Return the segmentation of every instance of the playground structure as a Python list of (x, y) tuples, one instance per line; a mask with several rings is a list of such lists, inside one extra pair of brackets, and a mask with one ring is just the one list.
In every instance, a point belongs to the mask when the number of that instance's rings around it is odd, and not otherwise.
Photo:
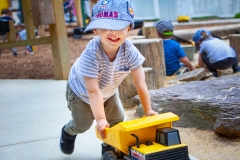
[[(54, 65), (55, 79), (67, 79), (68, 77), (70, 67), (70, 63), (67, 44), (67, 37), (63, 10), (62, 3), (59, 3), (59, 0), (22, 0), (22, 7), (23, 15), (25, 22), (24, 21), (26, 31), (27, 39), (25, 40), (16, 40), (16, 32), (15, 27), (13, 21), (9, 21), (9, 27), (8, 38), (7, 42), (0, 43), (0, 48), (4, 48), (17, 47), (31, 45), (51, 44), (52, 49), (52, 53)], [(40, 27), (43, 25), (49, 25), (49, 31), (50, 35), (41, 35), (37, 39), (34, 31), (36, 27)]]
[(1, 3), (0, 7), (0, 11), (1, 13), (2, 9), (10, 7), (9, 6), (9, 4), (8, 0), (2, 0)]
[[(23, 17), (24, 21), (24, 26), (26, 30), (27, 40), (16, 40), (16, 27), (13, 21), (9, 21), (7, 29), (8, 30), (7, 35), (7, 42), (0, 42), (0, 48), (4, 48), (19, 47), (30, 45), (34, 45), (51, 44), (54, 67), (55, 79), (59, 80), (62, 79), (67, 80), (70, 68), (70, 61), (68, 52), (67, 37), (66, 26), (64, 17), (63, 4), (58, 0), (21, 0), (22, 12)], [(75, 0), (77, 23), (78, 26), (83, 26), (82, 12), (81, 9), (81, 0)], [(10, 8), (10, 0), (2, 0), (0, 10), (4, 8)], [(49, 35), (46, 35), (45, 30), (46, 25), (49, 29)], [(40, 36), (36, 37), (34, 29), (38, 30), (39, 35)], [(93, 4), (96, 2), (92, 2), (92, 6)]]
[(178, 130), (173, 128), (172, 127), (172, 122), (179, 120), (178, 116), (170, 112), (165, 113), (153, 116), (140, 118), (138, 119), (122, 122), (110, 128), (106, 128), (106, 138), (102, 139), (96, 128), (96, 134), (99, 139), (108, 144), (114, 147), (117, 151), (108, 151), (103, 154), (103, 160), (116, 160), (119, 158), (123, 158), (126, 160), (157, 160), (166, 159), (170, 160), (181, 159), (188, 160), (189, 158), (187, 145), (182, 143), (181, 142)]

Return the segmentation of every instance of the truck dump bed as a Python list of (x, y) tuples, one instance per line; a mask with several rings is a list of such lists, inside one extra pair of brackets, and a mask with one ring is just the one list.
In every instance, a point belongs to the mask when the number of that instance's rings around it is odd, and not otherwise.
[(143, 143), (147, 141), (155, 141), (156, 135), (156, 129), (159, 128), (163, 128), (172, 127), (172, 122), (175, 121), (179, 120), (178, 116), (170, 112), (166, 113), (165, 113), (153, 116), (141, 118), (133, 120), (122, 122), (110, 128), (106, 129), (106, 138), (104, 139), (101, 138), (97, 131), (96, 130), (97, 137), (106, 143), (112, 146), (126, 154), (128, 154), (128, 147), (136, 145), (136, 139), (131, 134), (137, 135), (139, 138), (139, 143)]

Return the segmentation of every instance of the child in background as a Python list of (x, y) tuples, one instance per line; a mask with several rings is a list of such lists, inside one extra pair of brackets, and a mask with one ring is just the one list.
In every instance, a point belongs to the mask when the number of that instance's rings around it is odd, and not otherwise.
[[(26, 40), (27, 38), (26, 33), (26, 29), (21, 30), (18, 34), (18, 40)], [(25, 49), (26, 49), (24, 53), (25, 54), (34, 54), (33, 47), (31, 46), (26, 46)], [(37, 32), (35, 29), (35, 33), (37, 36)]]
[(226, 69), (231, 68), (233, 69), (233, 73), (240, 72), (240, 69), (238, 65), (238, 61), (237, 56), (233, 48), (232, 48), (223, 41), (217, 38), (213, 37), (209, 31), (205, 29), (200, 29), (198, 30), (197, 30), (193, 37), (193, 40), (195, 43), (196, 50), (199, 51), (199, 57), (198, 61), (199, 63), (199, 67), (204, 67), (214, 75), (212, 76), (218, 77), (217, 70), (222, 70)]
[[(76, 61), (71, 68), (67, 84), (66, 96), (69, 110), (71, 111), (72, 118), (67, 124), (63, 126), (61, 135), (60, 146), (61, 151), (66, 154), (72, 154), (74, 150), (74, 144), (77, 135), (86, 131), (92, 126), (94, 119), (96, 122), (96, 128), (98, 132), (103, 139), (106, 137), (105, 129), (113, 126), (123, 121), (124, 119), (124, 110), (118, 94), (118, 88), (121, 83), (128, 74), (131, 73), (133, 82), (137, 90), (145, 112), (146, 116), (150, 116), (158, 114), (158, 113), (152, 110), (151, 105), (150, 97), (145, 80), (145, 76), (142, 65), (145, 59), (132, 43), (127, 38), (128, 31), (134, 27), (134, 15), (133, 10), (128, 0), (99, 0), (92, 10), (93, 15), (91, 21), (85, 30), (85, 32), (93, 29), (94, 34), (99, 36), (90, 41), (81, 55)], [(108, 144), (102, 143), (102, 155), (107, 151), (115, 149)]]
[[(11, 20), (13, 20), (15, 22), (13, 18), (11, 17), (11, 13), (9, 9), (3, 9), (1, 12), (0, 21), (7, 22)], [(7, 39), (7, 33), (5, 32), (0, 32), (0, 42), (5, 42)], [(14, 47), (13, 46), (12, 51), (14, 56), (15, 56), (19, 55), (17, 53), (17, 49)], [(1, 48), (0, 50), (0, 57), (1, 55)]]
[(66, 2), (65, 0), (63, 4), (64, 8), (64, 14), (70, 13), (69, 14), (69, 20), (66, 20), (66, 22), (71, 23), (71, 22), (75, 22), (75, 20), (74, 20), (76, 15), (76, 11), (75, 4), (74, 0), (66, 0)]
[[(26, 30), (24, 26), (25, 25), (20, 25), (21, 29), (21, 30), (17, 35), (17, 39), (20, 40), (26, 40), (27, 39), (27, 35)], [(35, 51), (34, 46), (26, 46), (25, 49), (24, 55), (25, 53), (25, 55), (28, 54), (34, 54), (34, 49)], [(34, 30), (36, 37), (38, 34), (38, 33), (36, 29)]]
[(191, 63), (180, 45), (180, 44), (173, 40), (171, 40), (173, 34), (174, 28), (170, 20), (167, 20), (163, 19), (161, 20), (156, 22), (154, 25), (156, 28), (158, 35), (158, 37), (163, 39), (164, 53), (165, 58), (166, 74), (167, 76), (171, 76), (172, 75), (179, 70), (181, 66), (180, 61), (185, 65), (187, 66), (189, 70), (191, 70), (195, 69)]

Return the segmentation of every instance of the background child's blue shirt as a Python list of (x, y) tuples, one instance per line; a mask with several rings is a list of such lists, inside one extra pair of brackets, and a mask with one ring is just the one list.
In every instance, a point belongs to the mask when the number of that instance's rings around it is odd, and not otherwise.
[(179, 58), (182, 58), (186, 56), (186, 55), (179, 43), (176, 42), (176, 41), (168, 39), (169, 40), (163, 40), (164, 49), (165, 57), (166, 74), (168, 76), (172, 75), (173, 74), (181, 67), (180, 63)]
[[(13, 20), (15, 24), (15, 22), (14, 19), (12, 17), (8, 16), (2, 16), (1, 18), (0, 16), (0, 20), (3, 21), (7, 22), (8, 21)], [(5, 35), (7, 33), (5, 32), (1, 32), (0, 35)]]
[(0, 17), (1, 20), (10, 21), (8, 20), (13, 20), (13, 18), (9, 16), (2, 16), (4, 17)]
[(19, 35), (21, 40), (26, 40), (27, 38), (26, 33), (26, 29), (25, 29), (21, 31), (20, 30)]

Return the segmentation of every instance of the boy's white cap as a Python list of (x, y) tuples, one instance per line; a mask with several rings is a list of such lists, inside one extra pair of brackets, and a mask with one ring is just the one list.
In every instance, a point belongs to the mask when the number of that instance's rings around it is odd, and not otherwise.
[(125, 28), (129, 25), (132, 24), (132, 30), (134, 27), (134, 14), (133, 9), (128, 1), (129, 0), (99, 0), (96, 5), (93, 6), (92, 13), (92, 18), (86, 29), (83, 31), (85, 32), (89, 30), (96, 29), (115, 30), (121, 30)]

